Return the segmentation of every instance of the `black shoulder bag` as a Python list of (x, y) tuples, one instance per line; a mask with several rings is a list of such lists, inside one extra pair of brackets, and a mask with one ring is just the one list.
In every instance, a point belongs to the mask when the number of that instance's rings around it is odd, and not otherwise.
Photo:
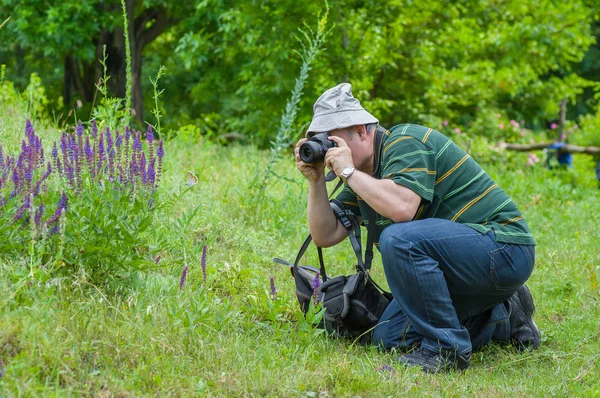
[(306, 238), (293, 264), (275, 257), (274, 261), (289, 266), (296, 283), (296, 294), (303, 312), (307, 312), (310, 305), (314, 305), (313, 300), (316, 288), (319, 301), (323, 303), (325, 310), (320, 327), (337, 336), (353, 339), (359, 338), (359, 342), (366, 343), (371, 339), (371, 332), (392, 299), (392, 295), (379, 287), (372, 279), (369, 273), (373, 256), (373, 245), (374, 235), (372, 231), (375, 221), (374, 216), (369, 220), (367, 244), (364, 263), (362, 257), (360, 227), (356, 218), (352, 212), (345, 210), (342, 204), (335, 199), (329, 202), (337, 218), (346, 229), (357, 259), (357, 273), (350, 275), (342, 275), (332, 278), (327, 277), (321, 248), (317, 247), (320, 265), (320, 269), (298, 264), (312, 240), (311, 234)]

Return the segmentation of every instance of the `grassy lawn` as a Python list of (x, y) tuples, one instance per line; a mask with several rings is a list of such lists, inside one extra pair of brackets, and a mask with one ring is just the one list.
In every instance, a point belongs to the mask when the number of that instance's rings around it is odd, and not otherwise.
[[(127, 289), (106, 289), (78, 276), (42, 280), (30, 278), (26, 259), (0, 255), (0, 353), (4, 374), (0, 379), (0, 396), (272, 396), (276, 397), (483, 396), (600, 396), (600, 197), (591, 169), (553, 173), (540, 167), (525, 168), (526, 155), (509, 156), (509, 161), (487, 161), (482, 165), (519, 204), (537, 240), (536, 267), (529, 284), (537, 306), (536, 319), (544, 340), (539, 350), (522, 354), (512, 347), (493, 345), (473, 354), (471, 366), (466, 372), (432, 375), (399, 366), (394, 359), (399, 355), (329, 338), (312, 329), (299, 328), (301, 315), (294, 293), (293, 281), (286, 267), (272, 263), (275, 256), (293, 260), (306, 233), (306, 187), (290, 156), (276, 165), (277, 174), (288, 179), (272, 177), (260, 203), (251, 194), (250, 183), (269, 155), (250, 146), (221, 147), (202, 141), (173, 140), (167, 143), (161, 195), (164, 199), (186, 189), (186, 171), (195, 172), (200, 182), (156, 215), (156, 227), (150, 234), (153, 250), (161, 255), (158, 269), (132, 280)], [(350, 273), (354, 262), (349, 243), (324, 251), (331, 273)], [(11, 121), (4, 117), (0, 138), (4, 147), (18, 148), (24, 120)], [(374, 275), (377, 281), (384, 281), (380, 260), (376, 255)], [(273, 275), (278, 291), (277, 299), (270, 298), (269, 278)], [(205, 281), (201, 266), (202, 246), (207, 245)], [(180, 290), (179, 286), (183, 266), (189, 265), (187, 280)], [(314, 249), (305, 263), (313, 265), (317, 263)], [(41, 136), (54, 137), (58, 134), (48, 127)]]

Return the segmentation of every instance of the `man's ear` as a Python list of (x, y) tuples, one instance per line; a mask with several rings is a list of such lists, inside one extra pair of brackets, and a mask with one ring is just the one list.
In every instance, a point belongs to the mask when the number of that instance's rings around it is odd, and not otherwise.
[(358, 133), (361, 140), (362, 141), (366, 140), (368, 135), (368, 131), (366, 129), (365, 125), (358, 125), (357, 128), (357, 133)]

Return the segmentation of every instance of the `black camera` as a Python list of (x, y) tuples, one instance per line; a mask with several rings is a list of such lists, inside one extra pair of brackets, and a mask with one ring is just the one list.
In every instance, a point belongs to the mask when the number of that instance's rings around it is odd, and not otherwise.
[(301, 160), (305, 163), (312, 163), (323, 160), (327, 151), (327, 150), (338, 145), (335, 141), (328, 140), (328, 133), (325, 132), (316, 134), (308, 140), (301, 145), (299, 149), (299, 153)]

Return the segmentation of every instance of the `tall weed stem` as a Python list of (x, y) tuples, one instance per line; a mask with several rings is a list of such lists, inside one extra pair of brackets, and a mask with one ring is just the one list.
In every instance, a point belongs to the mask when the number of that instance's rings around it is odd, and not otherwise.
[(276, 138), (271, 143), (270, 155), (269, 160), (262, 173), (257, 173), (253, 185), (254, 189), (259, 189), (254, 198), (257, 203), (261, 203), (270, 176), (274, 174), (273, 171), (274, 166), (281, 157), (281, 152), (291, 144), (292, 132), (292, 127), (296, 117), (305, 84), (308, 79), (310, 69), (312, 64), (318, 55), (323, 49), (329, 31), (326, 30), (329, 7), (327, 2), (325, 2), (325, 13), (319, 19), (316, 33), (305, 23), (305, 29), (298, 29), (303, 37), (296, 37), (302, 48), (301, 52), (294, 50), (295, 53), (299, 55), (302, 61), (299, 75), (295, 81), (295, 85), (291, 96), (287, 102), (284, 114), (282, 116)]

